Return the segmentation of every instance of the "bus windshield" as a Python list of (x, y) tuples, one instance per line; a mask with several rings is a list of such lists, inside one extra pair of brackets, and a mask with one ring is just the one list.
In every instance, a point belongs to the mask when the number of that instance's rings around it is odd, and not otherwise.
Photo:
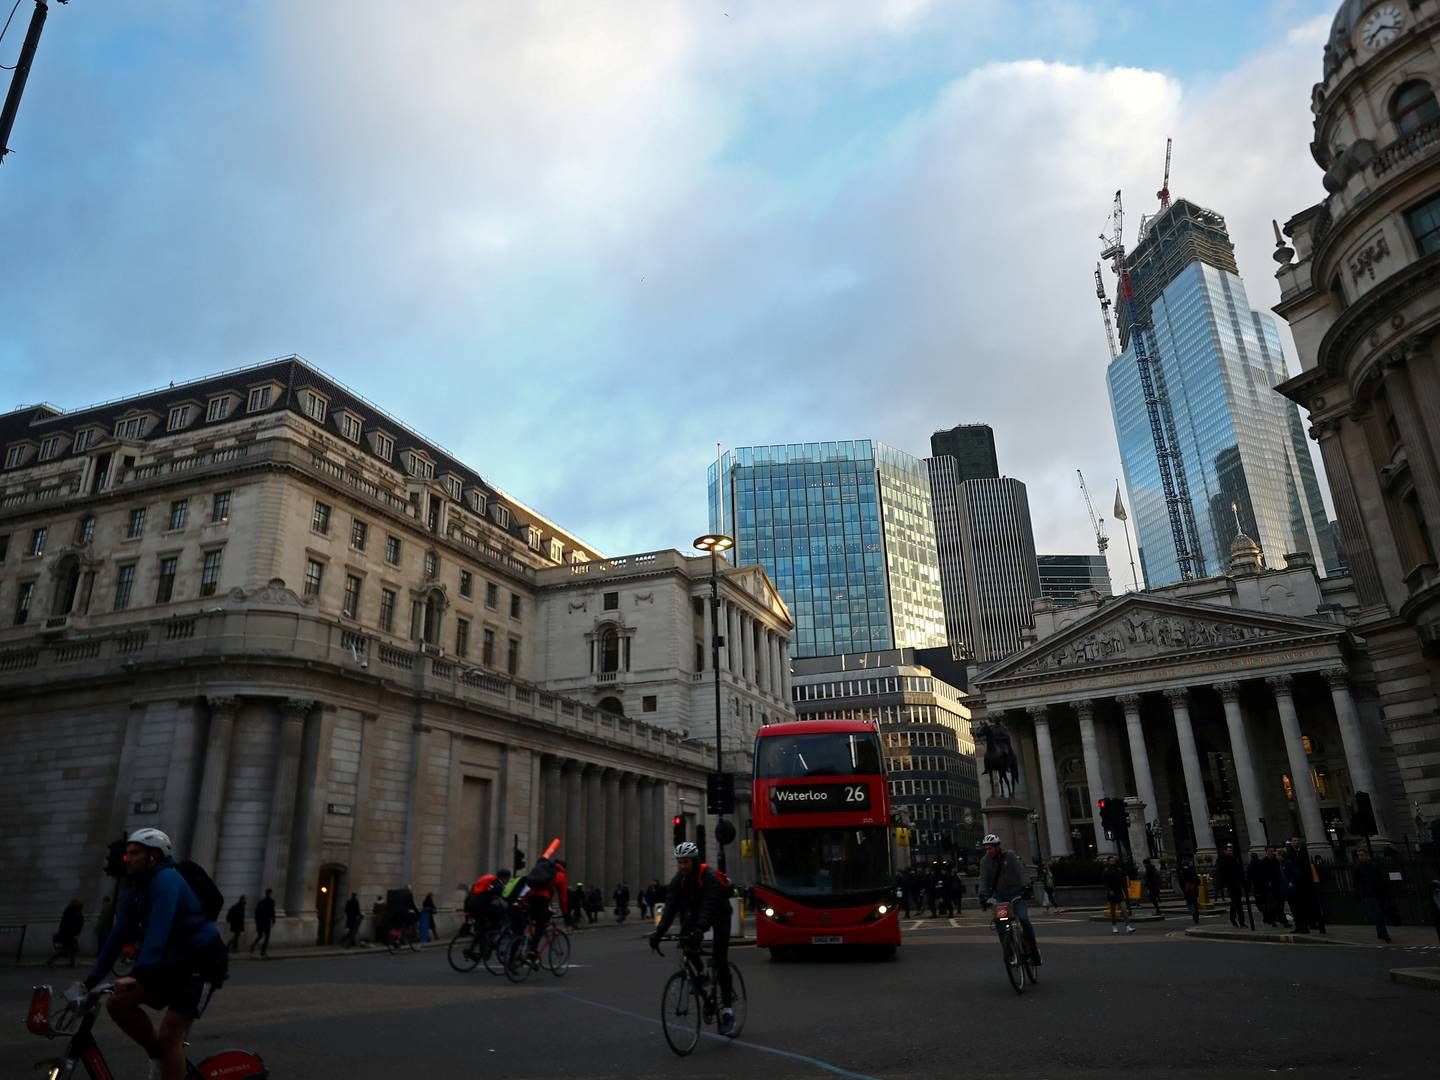
[(822, 733), (758, 739), (754, 774), (756, 779), (776, 779), (884, 773), (877, 735), (872, 732), (850, 734), (842, 733)]
[(893, 887), (887, 829), (883, 826), (868, 826), (861, 828), (806, 829), (769, 829), (761, 831), (759, 839), (760, 875), (762, 883), (785, 895), (799, 899), (839, 898), (880, 891)]

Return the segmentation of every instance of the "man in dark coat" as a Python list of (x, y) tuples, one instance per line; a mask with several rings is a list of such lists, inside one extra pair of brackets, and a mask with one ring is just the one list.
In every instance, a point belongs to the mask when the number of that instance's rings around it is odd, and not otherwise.
[(1278, 851), (1274, 846), (1267, 846), (1264, 857), (1252, 860), (1248, 873), (1250, 887), (1261, 910), (1265, 925), (1274, 926), (1282, 922), (1288, 928), (1289, 924), (1283, 914), (1284, 896), (1284, 881)]
[(1374, 862), (1366, 848), (1358, 848), (1356, 852), (1353, 873), (1354, 894), (1368, 920), (1375, 925), (1378, 939), (1387, 943), (1391, 942), (1385, 919), (1385, 903), (1388, 892), (1388, 878), (1385, 869)]
[(1216, 863), (1215, 878), (1220, 888), (1229, 896), (1229, 916), (1232, 927), (1245, 928), (1245, 918), (1243, 905), (1245, 893), (1245, 878), (1244, 867), (1232, 844), (1226, 844)]
[(346, 929), (346, 933), (342, 941), (343, 947), (353, 947), (356, 943), (357, 935), (363, 918), (361, 906), (356, 893), (352, 893), (344, 908), (344, 914)]
[(245, 927), (246, 905), (246, 897), (242, 894), (238, 901), (232, 905), (227, 913), (226, 920), (231, 933), (231, 938), (227, 949), (232, 953), (238, 949)]
[(1160, 872), (1150, 858), (1144, 858), (1143, 863), (1143, 879), (1148, 898), (1152, 904), (1153, 912), (1157, 916), (1161, 914), (1160, 897), (1162, 885), (1162, 880)]
[(1284, 898), (1289, 903), (1296, 933), (1305, 934), (1310, 933), (1310, 925), (1317, 917), (1316, 889), (1312, 874), (1312, 865), (1305, 850), (1304, 841), (1299, 837), (1292, 837), (1286, 846), (1286, 852), (1282, 862)]
[(75, 897), (64, 910), (57, 931), (52, 937), (55, 952), (51, 962), (62, 957), (67, 958), (70, 966), (73, 967), (78, 950), (78, 940), (84, 926), (83, 901)]
[(264, 897), (257, 904), (254, 916), (256, 935), (249, 949), (249, 953), (253, 955), (257, 945), (260, 946), (260, 956), (266, 959), (271, 931), (276, 918), (276, 906), (272, 896), (273, 890), (266, 888)]

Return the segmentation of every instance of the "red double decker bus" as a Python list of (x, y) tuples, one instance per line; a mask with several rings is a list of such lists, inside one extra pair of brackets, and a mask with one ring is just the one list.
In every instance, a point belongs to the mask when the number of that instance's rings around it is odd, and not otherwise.
[(753, 823), (757, 834), (756, 945), (777, 951), (810, 946), (859, 944), (885, 947), (892, 953), (901, 941), (889, 836), (889, 798), (880, 738), (874, 723), (820, 720), (777, 724), (761, 728), (756, 736), (752, 798)]

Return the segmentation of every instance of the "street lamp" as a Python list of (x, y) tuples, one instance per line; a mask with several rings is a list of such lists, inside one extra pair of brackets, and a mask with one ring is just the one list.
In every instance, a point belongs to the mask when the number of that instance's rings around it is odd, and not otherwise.
[(1039, 827), (1040, 817), (1038, 811), (1032, 810), (1028, 816), (1028, 820), (1031, 826), (1032, 830), (1034, 846), (1034, 863), (1038, 869), (1042, 864)]
[[(735, 542), (731, 537), (721, 534), (704, 534), (693, 541), (694, 549), (709, 553), (711, 558), (711, 619), (712, 663), (715, 691), (715, 715), (717, 792), (723, 788), (720, 779), (724, 772), (722, 748), (722, 705), (719, 660), (722, 641), (719, 625), (719, 579), (718, 570), (719, 554), (733, 547)], [(722, 873), (726, 872), (725, 846), (722, 837), (723, 812), (717, 812), (716, 833), (715, 839), (719, 858), (719, 868)]]

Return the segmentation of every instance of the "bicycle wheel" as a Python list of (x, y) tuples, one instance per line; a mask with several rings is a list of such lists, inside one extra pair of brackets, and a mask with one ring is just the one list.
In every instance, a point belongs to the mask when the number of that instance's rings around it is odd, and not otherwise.
[(666, 983), (662, 996), (662, 1025), (667, 1043), (676, 1054), (683, 1057), (689, 1054), (699, 1042), (702, 1008), (698, 993), (693, 990), (690, 978), (680, 972), (675, 972)]
[(568, 969), (571, 959), (571, 944), (568, 935), (563, 932), (557, 930), (550, 939), (546, 956), (546, 964), (553, 976), (562, 977)]
[(457, 932), (450, 943), (447, 952), (447, 958), (452, 969), (461, 973), (472, 972), (481, 960), (482, 939), (475, 934), (473, 924), (467, 921)]
[(729, 1037), (734, 1038), (740, 1035), (744, 1026), (748, 1010), (746, 986), (741, 972), (733, 962), (728, 963), (732, 985), (733, 999), (731, 1005), (733, 1013), (733, 1026)]
[[(1023, 952), (1024, 959), (1023, 964), (1027, 978), (1032, 985), (1038, 984), (1039, 972), (1039, 966), (1034, 960), (1029, 950), (1027, 949)], [(1021, 947), (1024, 947), (1022, 935)], [(1038, 953), (1038, 944), (1036, 947)]]
[(505, 928), (490, 931), (483, 950), (483, 961), (487, 972), (493, 975), (501, 975), (505, 973), (507, 960), (512, 939), (511, 932)]
[(1025, 972), (1019, 955), (1016, 950), (1016, 945), (1013, 934), (1007, 933), (1002, 942), (1003, 956), (1007, 974), (1012, 986), (1017, 993), (1023, 993), (1025, 986)]
[(507, 978), (513, 983), (519, 984), (524, 982), (530, 975), (532, 968), (527, 956), (528, 940), (526, 936), (522, 934), (512, 936), (506, 953), (505, 966), (504, 970)]
[(418, 931), (412, 931), (406, 934), (404, 938), (405, 943), (412, 952), (418, 951), (419, 943)]

